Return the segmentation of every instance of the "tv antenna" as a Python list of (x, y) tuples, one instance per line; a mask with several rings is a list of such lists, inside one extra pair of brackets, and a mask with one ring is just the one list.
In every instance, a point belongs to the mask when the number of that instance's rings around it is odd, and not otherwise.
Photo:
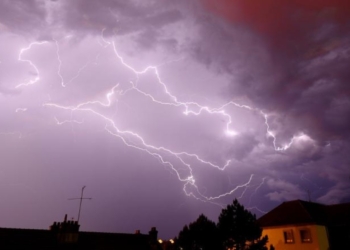
[(79, 209), (78, 216), (78, 220), (77, 221), (79, 225), (79, 223), (80, 215), (82, 203), (83, 200), (86, 199), (90, 200), (93, 198), (84, 198), (83, 195), (84, 190), (86, 186), (83, 186), (81, 192), (81, 197), (79, 198), (70, 198), (67, 200), (80, 200)]

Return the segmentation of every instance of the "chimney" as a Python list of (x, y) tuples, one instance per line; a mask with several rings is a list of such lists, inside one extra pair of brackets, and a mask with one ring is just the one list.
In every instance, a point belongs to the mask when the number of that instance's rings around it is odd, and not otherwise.
[(57, 242), (60, 244), (74, 244), (78, 242), (79, 228), (80, 226), (77, 221), (73, 221), (67, 220), (67, 214), (66, 214), (63, 222), (54, 222), (50, 227), (50, 231), (52, 231), (56, 236)]

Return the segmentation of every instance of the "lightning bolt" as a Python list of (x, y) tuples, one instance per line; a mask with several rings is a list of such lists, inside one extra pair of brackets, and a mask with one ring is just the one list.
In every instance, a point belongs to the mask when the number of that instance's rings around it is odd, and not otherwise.
[(263, 177), (265, 178), (262, 178), (262, 182), (258, 185), (250, 196), (249, 201), (248, 205), (249, 204), (251, 203), (252, 196), (253, 197), (254, 196), (264, 183), (267, 177)]
[(28, 47), (21, 49), (18, 57), (18, 61), (25, 62), (23, 63), (27, 63), (34, 69), (35, 73), (35, 77), (34, 78), (27, 81), (28, 82), (21, 83), (16, 86), (16, 88), (21, 88), (19, 87), (31, 85), (37, 83), (40, 79), (40, 74), (39, 70), (35, 64), (30, 60), (26, 59), (22, 59), (23, 54), (27, 51), (31, 49), (33, 46), (37, 45), (41, 45), (49, 43), (46, 41), (42, 41), (44, 42), (33, 42), (28, 45)]
[(275, 150), (278, 151), (284, 151), (288, 149), (292, 146), (293, 142), (294, 142), (295, 136), (292, 137), (289, 143), (286, 144), (282, 146), (278, 146), (276, 145), (276, 141), (277, 139), (275, 135), (270, 129), (270, 127), (268, 123), (268, 115), (260, 111), (265, 120), (266, 130), (267, 136), (272, 137), (273, 139), (273, 145)]
[[(56, 54), (59, 65), (58, 64), (58, 69), (57, 74), (59, 77), (61, 81), (61, 85), (62, 87), (66, 87), (67, 85), (71, 83), (80, 76), (80, 73), (86, 68), (87, 68), (90, 63), (90, 61), (87, 61), (83, 66), (79, 68), (75, 76), (72, 77), (69, 81), (65, 82), (64, 78), (61, 72), (62, 67), (62, 63), (63, 63), (60, 57), (60, 53), (59, 44), (57, 40), (54, 40), (56, 48)], [(71, 36), (68, 36), (64, 38), (68, 38)]]
[(254, 210), (254, 209), (258, 211), (263, 214), (267, 214), (267, 211), (262, 210), (259, 208), (255, 206), (247, 208), (249, 210)]
[(62, 125), (68, 123), (84, 124), (83, 123), (83, 121), (72, 120), (68, 120), (60, 121), (55, 117), (54, 118), (55, 120), (57, 125)]
[[(287, 145), (277, 146), (276, 140), (276, 136), (270, 128), (268, 121), (268, 115), (261, 110), (234, 102), (229, 102), (217, 107), (204, 106), (197, 102), (183, 102), (173, 95), (161, 78), (159, 69), (162, 65), (153, 66), (151, 65), (141, 70), (137, 70), (125, 61), (118, 51), (114, 41), (108, 41), (104, 39), (102, 29), (102, 40), (104, 44), (98, 43), (106, 50), (110, 45), (114, 54), (121, 64), (135, 75), (137, 81), (130, 81), (128, 90), (120, 90), (118, 84), (111, 88), (106, 94), (105, 101), (95, 100), (91, 100), (72, 106), (66, 106), (58, 103), (50, 102), (43, 103), (44, 107), (52, 108), (74, 112), (87, 112), (95, 116), (105, 122), (105, 128), (106, 132), (122, 141), (125, 146), (144, 152), (155, 158), (162, 164), (170, 168), (176, 175), (179, 181), (184, 183), (183, 190), (186, 195), (202, 201), (220, 205), (216, 201), (226, 196), (232, 195), (240, 189), (243, 189), (241, 196), (242, 197), (251, 183), (254, 175), (251, 175), (248, 181), (230, 190), (225, 193), (214, 196), (207, 196), (201, 193), (197, 184), (190, 161), (190, 159), (195, 160), (197, 164), (214, 168), (223, 172), (230, 165), (231, 161), (229, 158), (224, 165), (215, 164), (202, 158), (197, 154), (184, 151), (177, 152), (162, 146), (157, 146), (145, 141), (141, 135), (134, 131), (120, 129), (115, 121), (110, 117), (98, 111), (98, 107), (111, 107), (113, 101), (118, 101), (118, 96), (126, 95), (129, 91), (135, 91), (144, 96), (156, 104), (170, 106), (180, 109), (185, 116), (199, 116), (204, 113), (212, 115), (218, 115), (224, 118), (226, 124), (224, 133), (229, 136), (234, 136), (238, 133), (231, 128), (233, 117), (225, 110), (230, 106), (248, 110), (262, 116), (266, 127), (266, 135), (273, 138), (273, 146), (276, 151), (284, 151), (291, 147), (294, 140), (294, 136)], [(156, 84), (158, 84), (162, 90), (168, 101), (160, 100), (151, 94), (139, 88), (138, 84), (140, 77), (149, 72), (153, 73), (157, 79)], [(33, 42), (27, 47), (21, 50), (19, 56), (20, 61), (28, 63), (35, 69), (36, 77), (28, 81), (17, 86), (17, 87), (30, 85), (36, 83), (40, 80), (38, 68), (29, 60), (22, 59), (23, 53), (31, 48), (35, 45), (41, 45), (48, 42)], [(56, 53), (59, 64), (57, 73), (61, 80), (61, 86), (64, 87), (78, 77), (81, 71), (86, 68), (89, 62), (82, 66), (75, 77), (65, 83), (61, 73), (62, 61), (59, 54), (59, 45), (57, 41), (54, 41), (56, 46)], [(83, 123), (75, 120), (68, 120), (60, 121), (55, 117), (57, 125), (68, 123)], [(253, 194), (264, 184), (264, 178), (262, 182), (256, 189)], [(184, 175), (180, 169), (186, 169), (187, 173)], [(175, 160), (168, 160), (170, 158)]]

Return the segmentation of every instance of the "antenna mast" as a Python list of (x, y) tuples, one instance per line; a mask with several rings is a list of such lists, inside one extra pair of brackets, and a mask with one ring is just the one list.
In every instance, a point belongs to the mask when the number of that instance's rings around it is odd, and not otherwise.
[(79, 209), (78, 216), (78, 220), (77, 221), (79, 225), (80, 214), (81, 210), (82, 202), (84, 199), (88, 199), (90, 200), (93, 198), (84, 198), (83, 195), (84, 190), (86, 186), (83, 186), (81, 192), (81, 197), (79, 198), (71, 198), (67, 200), (80, 200)]

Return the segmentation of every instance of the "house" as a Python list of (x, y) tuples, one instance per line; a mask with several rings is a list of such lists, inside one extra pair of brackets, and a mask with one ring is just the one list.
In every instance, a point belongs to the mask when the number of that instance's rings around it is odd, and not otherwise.
[(141, 234), (138, 229), (135, 234), (115, 233), (87, 232), (79, 232), (79, 226), (77, 221), (67, 221), (67, 217), (66, 215), (64, 221), (59, 223), (55, 222), (51, 225), (49, 230), (24, 229), (0, 228), (0, 249), (12, 249), (16, 250), (27, 249), (34, 249), (38, 250), (45, 249), (55, 250), (64, 249), (71, 249), (78, 250), (82, 249), (101, 250), (113, 249), (128, 250), (156, 250), (160, 249), (157, 237), (157, 231), (155, 227), (150, 230), (149, 234)]
[(283, 203), (272, 210), (257, 220), (263, 229), (263, 235), (268, 235), (269, 241), (269, 246), (271, 243), (276, 250), (288, 250), (292, 249), (305, 250), (327, 250), (350, 249), (350, 203), (346, 203), (333, 205), (326, 205), (298, 200)]

